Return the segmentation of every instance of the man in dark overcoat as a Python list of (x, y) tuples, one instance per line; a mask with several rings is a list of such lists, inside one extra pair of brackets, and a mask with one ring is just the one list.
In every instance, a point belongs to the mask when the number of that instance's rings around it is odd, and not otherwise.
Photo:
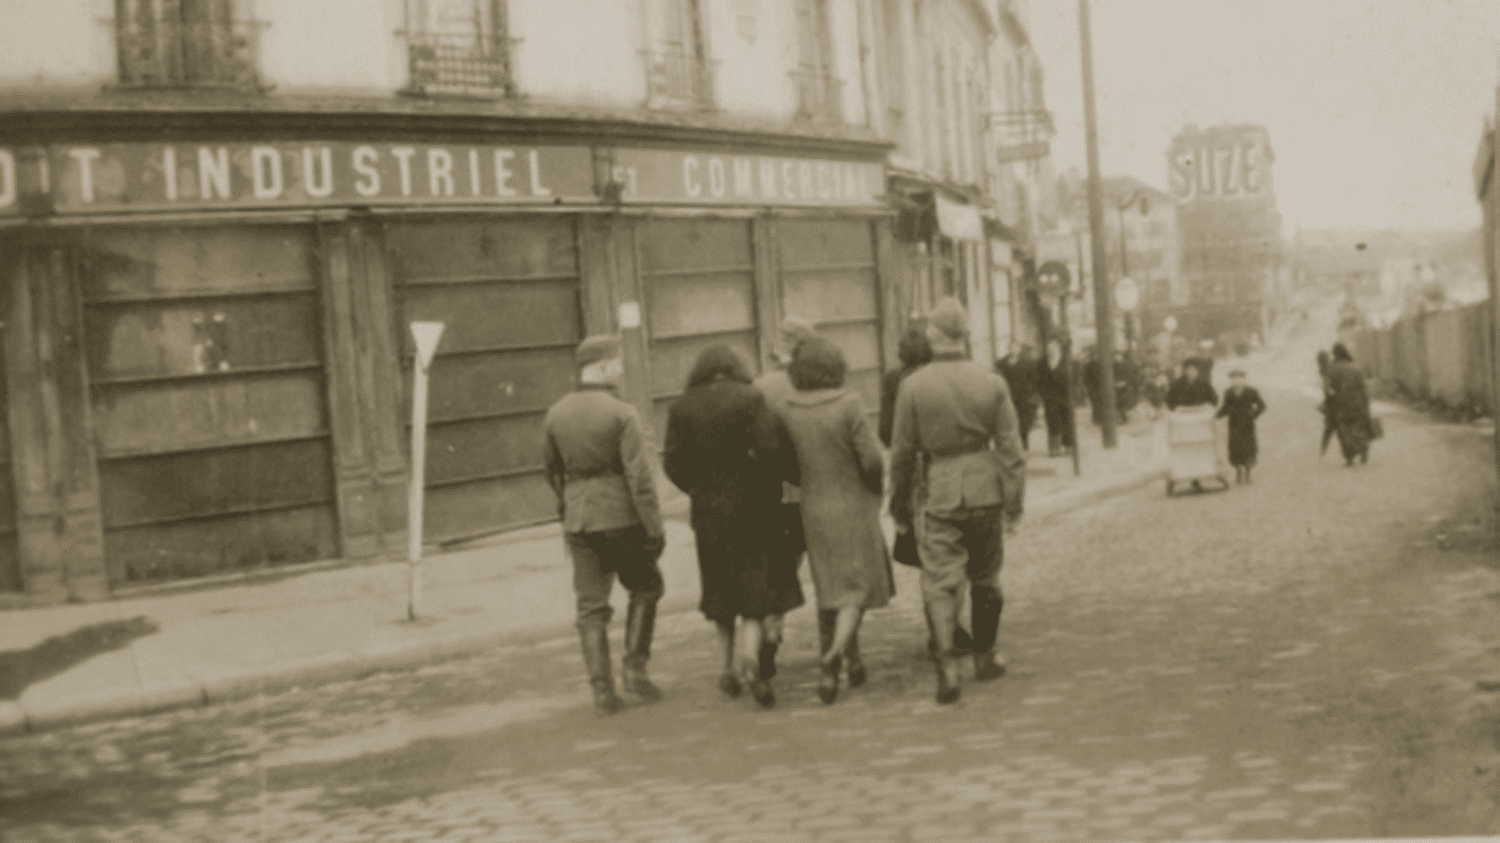
[(567, 552), (572, 562), (580, 641), (598, 715), (610, 715), (624, 706), (613, 684), (607, 629), (613, 611), (609, 600), (616, 576), (629, 593), (622, 675), (625, 692), (651, 702), (662, 695), (647, 675), (657, 604), (665, 589), (658, 562), (665, 545), (665, 533), (647, 444), (637, 410), (616, 395), (623, 371), (620, 343), (614, 336), (585, 338), (576, 351), (577, 388), (550, 408), (544, 420), (544, 457), (546, 478), (557, 496)]
[(1019, 431), (1024, 451), (1029, 449), (1029, 433), (1034, 425), (1039, 404), (1037, 385), (1039, 365), (1031, 346), (1019, 343), (1012, 343), (1008, 355), (996, 362), (996, 370), (1006, 381), (1018, 417)]
[[(996, 656), (995, 647), (1003, 600), (999, 582), (1003, 553), (1002, 529), (1014, 529), (1023, 511), (1025, 464), (1015, 411), (1004, 379), (966, 359), (967, 314), (956, 299), (944, 298), (930, 315), (928, 335), (934, 351), (933, 361), (907, 378), (898, 394), (891, 457), (892, 486), (891, 513), (899, 531), (917, 529), (923, 597), (932, 634), (937, 642), (938, 703), (953, 703), (961, 696), (958, 654), (953, 645), (953, 631), (959, 611), (958, 601), (966, 580), (971, 588), (973, 654), (976, 680), (989, 680), (1004, 674), (1004, 662)], [(925, 455), (925, 497), (914, 507), (910, 490), (924, 479), (917, 476), (918, 455)]]

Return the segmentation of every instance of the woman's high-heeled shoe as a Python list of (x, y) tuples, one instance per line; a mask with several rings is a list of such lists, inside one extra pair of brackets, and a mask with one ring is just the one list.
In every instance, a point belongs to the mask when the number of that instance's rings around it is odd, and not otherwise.
[(839, 672), (842, 660), (837, 655), (831, 659), (826, 659), (819, 663), (821, 673), (818, 688), (818, 696), (824, 704), (832, 704), (837, 698), (839, 687)]
[(757, 670), (749, 672), (743, 677), (743, 681), (754, 699), (762, 708), (772, 708), (775, 704), (775, 696), (769, 681), (761, 678)]
[(857, 655), (846, 656), (848, 679), (848, 687), (852, 689), (860, 687), (867, 681), (867, 672), (861, 657)]
[(742, 693), (742, 685), (738, 677), (731, 671), (725, 671), (720, 677), (718, 683), (719, 690), (727, 696), (731, 698), (736, 698)]

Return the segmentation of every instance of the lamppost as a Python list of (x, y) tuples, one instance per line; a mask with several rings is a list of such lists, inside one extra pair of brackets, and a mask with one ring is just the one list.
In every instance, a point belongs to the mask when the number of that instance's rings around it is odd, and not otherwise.
[(1149, 196), (1145, 191), (1135, 190), (1124, 199), (1116, 203), (1120, 233), (1121, 269), (1121, 280), (1116, 286), (1116, 299), (1123, 313), (1126, 352), (1133, 352), (1134, 334), (1134, 311), (1139, 299), (1139, 289), (1130, 276), (1128, 266), (1128, 247), (1127, 232), (1124, 220), (1124, 212), (1138, 203), (1143, 219), (1149, 215)]

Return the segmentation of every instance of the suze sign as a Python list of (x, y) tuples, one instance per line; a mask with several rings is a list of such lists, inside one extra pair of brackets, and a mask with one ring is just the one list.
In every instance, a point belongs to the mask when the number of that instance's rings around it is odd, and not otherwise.
[[(126, 210), (334, 205), (515, 203), (594, 200), (591, 150), (587, 147), (473, 146), (336, 142), (296, 143), (163, 144), (112, 144), (48, 148), (45, 173), (37, 181), (51, 192), (54, 210), (60, 214)], [(11, 150), (0, 149), (0, 213), (15, 213), (19, 202), (17, 155)]]
[(614, 152), (613, 179), (622, 185), (621, 199), (625, 202), (823, 206), (866, 206), (879, 204), (884, 191), (884, 169), (878, 164), (817, 159), (651, 150), (619, 149)]
[(1174, 138), (1168, 154), (1170, 191), (1178, 201), (1254, 199), (1270, 196), (1272, 155), (1267, 131), (1258, 126), (1225, 126), (1201, 131), (1189, 128)]

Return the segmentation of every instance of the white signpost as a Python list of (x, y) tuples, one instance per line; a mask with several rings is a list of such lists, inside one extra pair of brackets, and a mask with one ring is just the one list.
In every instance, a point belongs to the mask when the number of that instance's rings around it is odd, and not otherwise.
[(1139, 304), (1140, 292), (1138, 285), (1130, 276), (1124, 276), (1115, 286), (1115, 297), (1117, 305), (1122, 311), (1133, 312)]
[(421, 564), (423, 539), (423, 507), (425, 479), (425, 450), (428, 386), (428, 370), (444, 328), (444, 322), (413, 322), (410, 327), (415, 341), (416, 351), (414, 364), (411, 469), (409, 496), (409, 586), (408, 619), (414, 621), (419, 617), (421, 598)]

